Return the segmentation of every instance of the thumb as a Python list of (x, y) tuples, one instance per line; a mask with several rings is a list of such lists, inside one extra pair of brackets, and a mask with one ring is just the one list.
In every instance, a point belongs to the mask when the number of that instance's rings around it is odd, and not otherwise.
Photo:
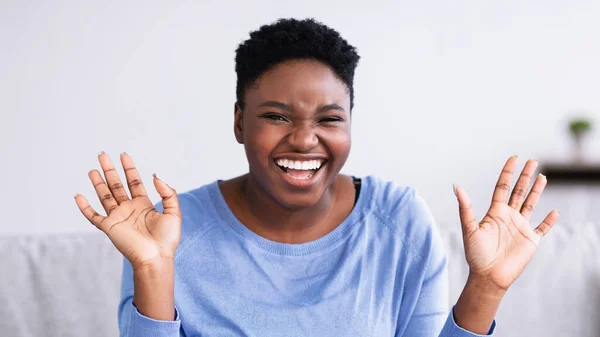
[(454, 193), (458, 201), (459, 209), (459, 215), (462, 226), (463, 233), (470, 233), (477, 229), (478, 223), (475, 218), (474, 213), (470, 199), (466, 191), (459, 186), (454, 183)]
[(174, 215), (181, 218), (181, 213), (177, 194), (175, 190), (169, 186), (164, 182), (155, 174), (153, 174), (154, 179), (153, 180), (156, 189), (160, 196), (162, 200), (164, 210), (162, 214), (167, 214)]

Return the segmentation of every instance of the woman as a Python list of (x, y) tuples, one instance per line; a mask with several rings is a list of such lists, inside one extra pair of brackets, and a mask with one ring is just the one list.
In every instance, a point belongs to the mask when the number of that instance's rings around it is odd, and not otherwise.
[(494, 317), (503, 295), (530, 261), (540, 241), (559, 217), (555, 210), (535, 229), (529, 228), (529, 218), (547, 181), (538, 175), (530, 193), (526, 193), (538, 163), (528, 160), (510, 196), (509, 185), (518, 160), (512, 156), (503, 168), (489, 209), (482, 221), (475, 220), (466, 191), (455, 187), (470, 274), (459, 300), (448, 313), (447, 260), (439, 234), (427, 206), (414, 190), (369, 176), (361, 179), (339, 174), (349, 154), (354, 71), (360, 58), (354, 49), (332, 29), (312, 20), (282, 20), (253, 32), (236, 50), (237, 98), (233, 130), (237, 141), (245, 147), (250, 172), (237, 178), (212, 183), (179, 195), (155, 175), (153, 182), (163, 202), (153, 207), (131, 158), (125, 153), (120, 157), (131, 196), (127, 194), (109, 157), (103, 153), (98, 156), (106, 181), (96, 169), (88, 173), (108, 216), (99, 215), (81, 194), (74, 198), (85, 217), (104, 232), (125, 257), (119, 318), (120, 336), (474, 336), (494, 332)]

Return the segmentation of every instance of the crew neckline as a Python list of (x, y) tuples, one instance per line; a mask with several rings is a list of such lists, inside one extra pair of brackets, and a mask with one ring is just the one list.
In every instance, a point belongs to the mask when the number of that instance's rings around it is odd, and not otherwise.
[(348, 216), (333, 230), (324, 236), (315, 240), (306, 243), (296, 244), (281, 243), (267, 239), (257, 234), (249, 229), (238, 219), (227, 204), (219, 186), (219, 179), (211, 183), (208, 190), (214, 207), (216, 211), (226, 225), (239, 235), (263, 249), (277, 255), (294, 256), (301, 256), (319, 252), (328, 248), (340, 241), (346, 239), (359, 224), (364, 217), (369, 206), (370, 193), (373, 187), (371, 177), (362, 177), (361, 192), (356, 203)]

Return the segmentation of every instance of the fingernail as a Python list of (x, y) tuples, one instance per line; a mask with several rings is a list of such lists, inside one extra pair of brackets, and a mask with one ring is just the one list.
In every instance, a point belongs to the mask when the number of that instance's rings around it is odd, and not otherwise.
[(560, 215), (560, 210), (559, 209), (555, 209), (558, 214)]
[(106, 154), (104, 153), (106, 152), (102, 151), (98, 153), (98, 156), (103, 155), (101, 154)]
[(453, 183), (453, 191), (456, 198), (457, 196), (457, 188), (455, 183)]
[(129, 155), (125, 152), (122, 152), (121, 155)]
[(76, 193), (74, 196), (75, 199), (79, 194), (80, 193)]
[(546, 179), (546, 176), (544, 174), (540, 173), (539, 172), (539, 177)]
[(153, 172), (152, 176), (157, 179), (160, 180), (162, 180), (154, 173)]

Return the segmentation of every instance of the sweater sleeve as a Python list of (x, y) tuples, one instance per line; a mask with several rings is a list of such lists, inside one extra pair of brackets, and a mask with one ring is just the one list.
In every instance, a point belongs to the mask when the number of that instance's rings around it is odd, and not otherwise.
[(139, 313), (133, 302), (133, 272), (130, 263), (124, 258), (121, 286), (121, 297), (118, 310), (119, 337), (180, 337), (180, 331), (181, 323), (177, 309), (175, 307), (175, 316), (173, 321), (160, 321), (145, 316)]
[[(465, 337), (488, 336), (492, 335), (495, 329), (495, 321), (493, 322), (487, 335), (475, 334), (460, 327), (456, 324), (453, 314), (453, 308), (447, 314), (448, 303), (447, 299), (448, 295), (447, 260), (445, 252), (440, 248), (432, 248), (439, 251), (431, 255), (426, 271), (417, 303), (406, 330), (403, 336), (419, 336), (428, 337), (432, 336), (447, 337)], [(441, 241), (437, 247), (441, 247)]]
[(449, 314), (445, 324), (439, 336), (440, 337), (463, 337), (484, 336), (488, 336), (493, 335), (494, 329), (495, 331), (496, 321), (493, 322), (487, 335), (483, 335), (475, 334), (464, 329), (460, 327), (455, 323), (453, 315), (453, 309)]
[[(416, 227), (420, 230), (419, 239), (418, 260), (417, 264), (422, 271), (415, 286), (418, 296), (408, 317), (408, 321), (403, 332), (397, 333), (395, 337), (418, 337), (468, 337), (485, 336), (470, 332), (458, 326), (455, 322), (452, 309), (448, 314), (448, 291), (448, 262), (441, 234), (425, 202), (418, 195), (406, 215), (413, 220)], [(493, 334), (495, 327), (495, 320), (488, 331), (488, 336)]]

